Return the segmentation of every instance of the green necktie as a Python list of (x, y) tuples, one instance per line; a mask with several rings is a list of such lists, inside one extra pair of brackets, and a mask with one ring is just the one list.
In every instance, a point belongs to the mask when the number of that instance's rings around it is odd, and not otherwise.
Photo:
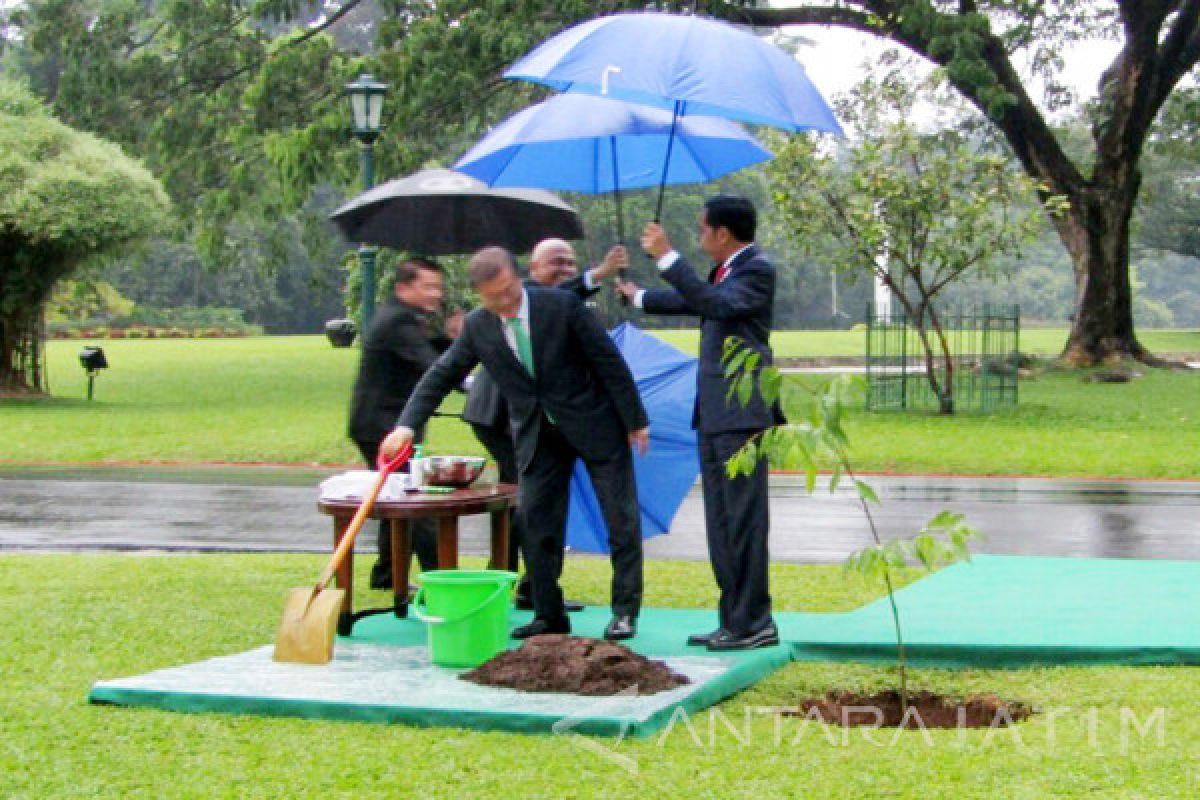
[(519, 360), (531, 376), (535, 375), (531, 341), (524, 325), (520, 317), (506, 318), (506, 322), (514, 334)]

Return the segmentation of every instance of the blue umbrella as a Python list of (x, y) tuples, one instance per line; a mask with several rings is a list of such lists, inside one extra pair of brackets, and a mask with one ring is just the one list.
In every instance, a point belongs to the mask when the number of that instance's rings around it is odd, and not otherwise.
[(674, 153), (664, 181), (669, 184), (706, 182), (742, 168), (770, 159), (773, 155), (739, 125), (716, 117), (693, 117), (681, 121), (672, 133), (672, 114), (668, 111), (590, 95), (562, 94), (526, 108), (496, 126), (455, 164), (454, 169), (472, 176), (493, 187), (532, 187), (594, 194), (654, 186), (660, 182), (670, 140), (674, 135)]
[[(633, 373), (641, 398), (650, 419), (650, 448), (646, 456), (633, 455), (640, 507), (643, 539), (668, 532), (674, 515), (699, 474), (699, 466), (695, 432), (690, 425), (694, 403), (696, 359), (625, 322), (610, 333)], [(608, 553), (607, 530), (589, 477), (581, 462), (577, 463), (571, 483), (566, 543), (577, 551)]]
[(590, 193), (614, 193), (619, 241), (624, 241), (619, 191), (656, 185), (707, 182), (728, 173), (770, 159), (772, 155), (738, 124), (715, 117), (692, 117), (677, 123), (669, 111), (588, 95), (566, 94), (553, 97), (516, 113), (495, 127), (456, 163), (455, 169), (494, 187), (532, 187)]
[[(615, 14), (583, 22), (552, 37), (506, 70), (505, 77), (541, 83), (563, 92), (602, 95), (671, 110), (673, 121), (686, 116), (715, 116), (796, 131), (812, 130), (843, 134), (835, 116), (795, 58), (765, 40), (726, 23), (702, 17), (647, 12)], [(662, 173), (667, 175), (672, 153), (668, 146)], [(661, 218), (663, 180), (660, 188), (656, 218)]]
[(505, 77), (545, 84), (559, 91), (603, 95), (677, 111), (679, 115), (717, 116), (794, 131), (812, 130), (843, 134), (833, 113), (794, 57), (763, 39), (727, 23), (703, 17), (648, 12), (615, 14), (586, 21), (555, 35), (506, 70)]

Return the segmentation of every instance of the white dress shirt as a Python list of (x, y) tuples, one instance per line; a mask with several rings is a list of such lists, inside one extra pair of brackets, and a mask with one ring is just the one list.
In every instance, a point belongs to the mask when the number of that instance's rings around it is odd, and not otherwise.
[[(663, 272), (672, 267), (681, 256), (676, 250), (671, 250), (663, 256), (657, 261), (657, 265), (660, 272)], [(739, 249), (728, 257), (720, 266), (727, 266), (744, 251), (753, 245), (750, 243)], [(643, 308), (643, 297), (646, 290), (641, 288), (635, 295), (633, 301), (633, 305), (638, 308)]]

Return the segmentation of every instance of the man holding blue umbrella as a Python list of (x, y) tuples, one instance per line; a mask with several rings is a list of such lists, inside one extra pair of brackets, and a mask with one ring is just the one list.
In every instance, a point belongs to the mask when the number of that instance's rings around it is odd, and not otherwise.
[(760, 355), (762, 365), (771, 363), (770, 335), (776, 276), (774, 267), (754, 243), (757, 212), (747, 199), (720, 195), (706, 202), (699, 221), (700, 246), (715, 262), (705, 281), (674, 248), (661, 224), (649, 223), (642, 234), (642, 248), (654, 258), (670, 288), (644, 290), (629, 281), (618, 285), (618, 291), (647, 313), (690, 315), (701, 317), (701, 338), (696, 397), (692, 423), (697, 432), (710, 560), (720, 592), (718, 627), (714, 631), (690, 636), (687, 643), (714, 651), (742, 650), (779, 644), (778, 632), (772, 618), (768, 579), (768, 540), (769, 526), (767, 464), (761, 459), (750, 474), (728, 479), (725, 464), (746, 442), (785, 420), (777, 406), (768, 406), (756, 390), (747, 405), (733, 397), (722, 363), (724, 341), (735, 336)]

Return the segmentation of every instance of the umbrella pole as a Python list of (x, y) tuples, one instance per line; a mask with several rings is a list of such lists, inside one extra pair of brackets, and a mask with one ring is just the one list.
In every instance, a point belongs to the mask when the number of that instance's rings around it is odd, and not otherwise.
[[(611, 136), (610, 140), (613, 175), (613, 188), (614, 208), (616, 220), (617, 245), (624, 245), (623, 213), (621, 202), (621, 195), (616, 140), (616, 136)], [(621, 305), (629, 305), (629, 300), (621, 293), (619, 297)], [(624, 274), (618, 274), (617, 279), (619, 283), (625, 283)], [(622, 268), (619, 273), (625, 273)]]
[(655, 223), (661, 223), (662, 208), (665, 188), (672, 151), (675, 138), (678, 120), (682, 113), (684, 105), (683, 101), (676, 100), (674, 104), (672, 122), (660, 180), (659, 191), (654, 219)]
[(617, 244), (624, 245), (623, 215), (622, 211), (620, 182), (618, 164), (617, 149), (615, 135), (610, 140), (613, 175), (614, 199), (616, 219), (616, 230)]

